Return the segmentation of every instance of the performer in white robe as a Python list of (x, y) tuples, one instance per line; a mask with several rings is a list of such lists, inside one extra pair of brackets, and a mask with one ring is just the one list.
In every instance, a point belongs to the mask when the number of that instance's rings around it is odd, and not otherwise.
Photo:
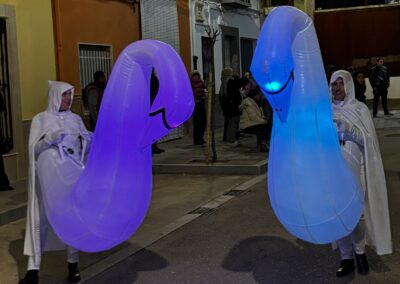
[(363, 215), (353, 232), (348, 236), (337, 241), (341, 256), (341, 264), (335, 275), (339, 277), (344, 276), (354, 271), (353, 252), (356, 259), (358, 272), (367, 275), (369, 268), (365, 252), (366, 243), (375, 249), (378, 255), (391, 254), (392, 250), (391, 236), (389, 214), (386, 184), (382, 161), (378, 142), (373, 122), (369, 110), (366, 105), (355, 100), (354, 84), (350, 73), (342, 69), (332, 74), (330, 81), (330, 89), (333, 101), (333, 112), (343, 155), (355, 175), (359, 177), (365, 194), (365, 202)]
[(44, 151), (52, 147), (58, 147), (59, 144), (78, 160), (82, 152), (83, 139), (90, 145), (91, 133), (87, 131), (80, 116), (72, 113), (70, 109), (72, 102), (74, 89), (72, 85), (63, 82), (49, 81), (48, 92), (48, 108), (34, 117), (31, 125), (29, 141), (29, 179), (27, 221), (24, 249), (24, 254), (29, 256), (28, 267), (28, 271), (24, 279), (19, 282), (22, 284), (34, 284), (39, 282), (38, 272), (40, 268), (42, 252), (49, 250), (56, 250), (67, 249), (68, 259), (68, 268), (69, 272), (68, 279), (71, 283), (80, 281), (79, 271), (77, 266), (79, 258), (78, 251), (66, 245), (56, 236), (47, 219), (41, 198), (41, 190), (35, 164), (40, 154)]

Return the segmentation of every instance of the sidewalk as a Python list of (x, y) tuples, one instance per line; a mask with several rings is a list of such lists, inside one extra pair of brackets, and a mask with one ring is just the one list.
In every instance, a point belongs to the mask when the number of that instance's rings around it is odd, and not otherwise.
[(268, 153), (261, 153), (258, 149), (255, 135), (246, 135), (241, 137), (239, 141), (239, 145), (235, 147), (227, 143), (222, 142), (222, 129), (216, 130), (215, 140), (218, 160), (214, 163), (206, 165), (204, 153), (205, 148), (201, 145), (194, 145), (191, 137), (187, 136), (177, 140), (158, 144), (159, 147), (166, 150), (163, 154), (157, 154), (153, 156), (153, 173), (169, 173), (173, 174), (177, 173), (194, 174), (224, 174), (257, 175), (266, 172)]
[[(217, 130), (216, 136), (216, 140), (218, 159), (216, 163), (207, 165), (204, 160), (204, 147), (197, 145), (193, 145), (191, 137), (184, 137), (180, 139), (159, 144), (160, 147), (166, 150), (164, 153), (153, 155), (153, 174), (205, 174), (228, 175), (257, 175), (266, 172), (267, 166), (267, 157), (268, 153), (259, 153), (256, 144), (256, 137), (251, 135), (242, 137), (239, 146), (235, 147), (230, 146), (226, 143), (222, 143), (222, 135), (221, 130)], [(16, 189), (13, 191), (0, 192), (0, 226), (17, 220), (25, 217), (26, 213), (27, 185), (27, 180), (23, 180), (11, 185)]]

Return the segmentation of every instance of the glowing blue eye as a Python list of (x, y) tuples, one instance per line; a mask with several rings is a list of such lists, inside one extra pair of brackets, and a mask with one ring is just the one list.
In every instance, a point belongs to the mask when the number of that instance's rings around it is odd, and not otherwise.
[(265, 85), (265, 89), (268, 91), (273, 92), (277, 91), (281, 88), (281, 84), (278, 82), (269, 82), (271, 83), (266, 83)]

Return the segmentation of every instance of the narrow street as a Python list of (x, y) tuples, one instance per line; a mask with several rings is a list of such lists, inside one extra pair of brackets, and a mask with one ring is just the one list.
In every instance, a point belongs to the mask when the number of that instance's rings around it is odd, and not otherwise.
[(398, 205), (400, 201), (399, 185), (400, 159), (397, 146), (400, 141), (400, 135), (397, 129), (379, 131), (379, 135), (386, 172), (390, 207), (394, 253), (387, 256), (377, 256), (373, 250), (368, 249), (367, 253), (371, 269), (367, 276), (355, 274), (343, 279), (336, 278), (335, 272), (340, 261), (337, 251), (332, 251), (331, 245), (313, 245), (299, 240), (288, 234), (278, 222), (270, 207), (266, 190), (266, 180), (259, 182), (243, 194), (222, 205), (214, 211), (204, 214), (199, 218), (140, 251), (85, 283), (238, 283), (399, 283), (400, 275), (400, 257), (399, 253), (400, 229), (400, 209)]

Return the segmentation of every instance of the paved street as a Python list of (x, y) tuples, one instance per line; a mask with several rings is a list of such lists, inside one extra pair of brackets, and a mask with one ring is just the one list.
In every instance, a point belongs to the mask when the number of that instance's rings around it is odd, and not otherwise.
[[(154, 188), (151, 206), (143, 224), (131, 239), (110, 251), (93, 254), (81, 253), (80, 266), (84, 283), (283, 283), (400, 283), (400, 229), (400, 192), (400, 154), (398, 150), (400, 143), (400, 112), (393, 118), (380, 118), (376, 120), (388, 186), (394, 252), (391, 256), (377, 257), (371, 249), (367, 251), (372, 270), (368, 276), (355, 275), (345, 279), (336, 279), (335, 271), (339, 262), (338, 252), (332, 252), (330, 245), (316, 246), (298, 240), (287, 233), (277, 221), (270, 207), (266, 187), (266, 173), (256, 174), (262, 170), (265, 160), (254, 148), (254, 137), (248, 137), (242, 140), (243, 145), (235, 148), (224, 145), (219, 146), (221, 161), (216, 167), (192, 162), (200, 158), (203, 151), (191, 144), (191, 139), (186, 138), (160, 145), (167, 150), (165, 155), (154, 156), (154, 164), (162, 166), (170, 174), (154, 174)], [(0, 226), (0, 284), (14, 284), (25, 274), (26, 258), (23, 254), (23, 242), (25, 219), (13, 215), (11, 206), (22, 212), (25, 205), (26, 191), (23, 181), (16, 190), (3, 195), (0, 206), (4, 211), (0, 211), (4, 225)], [(40, 272), (41, 284), (63, 283), (66, 275), (65, 252), (49, 252), (44, 255), (42, 268)], [(203, 171), (209, 172), (215, 170), (226, 174), (179, 174), (179, 172)], [(237, 175), (238, 170), (249, 166), (249, 175)], [(193, 169), (184, 169), (191, 165)], [(13, 222), (15, 216), (20, 218)]]
[[(252, 188), (244, 195), (224, 205), (211, 214), (207, 214), (165, 237), (156, 243), (144, 249), (103, 273), (85, 283), (206, 283), (347, 283), (351, 281), (355, 283), (400, 283), (399, 253), (379, 258), (371, 249), (367, 251), (372, 269), (368, 276), (360, 276), (356, 274), (343, 280), (336, 278), (335, 273), (339, 260), (337, 252), (332, 252), (330, 245), (318, 246), (309, 244), (294, 238), (285, 232), (274, 216), (267, 202), (267, 195), (265, 189), (265, 183), (261, 182)], [(391, 193), (391, 205), (392, 221), (395, 250), (399, 250), (399, 210), (396, 206), (395, 200), (399, 201), (400, 195)], [(398, 179), (394, 175), (389, 178)]]
[(254, 185), (244, 194), (224, 204), (212, 212), (204, 215), (109, 269), (86, 283), (239, 283), (400, 283), (400, 229), (400, 195), (399, 191), (400, 157), (398, 150), (400, 139), (400, 130), (392, 129), (379, 132), (387, 179), (391, 217), (394, 254), (382, 257), (378, 256), (370, 248), (367, 252), (371, 268), (369, 275), (365, 276), (355, 274), (344, 279), (336, 278), (335, 271), (340, 260), (337, 251), (333, 252), (330, 245), (313, 245), (294, 238), (286, 232), (276, 219), (269, 204), (265, 180)]

